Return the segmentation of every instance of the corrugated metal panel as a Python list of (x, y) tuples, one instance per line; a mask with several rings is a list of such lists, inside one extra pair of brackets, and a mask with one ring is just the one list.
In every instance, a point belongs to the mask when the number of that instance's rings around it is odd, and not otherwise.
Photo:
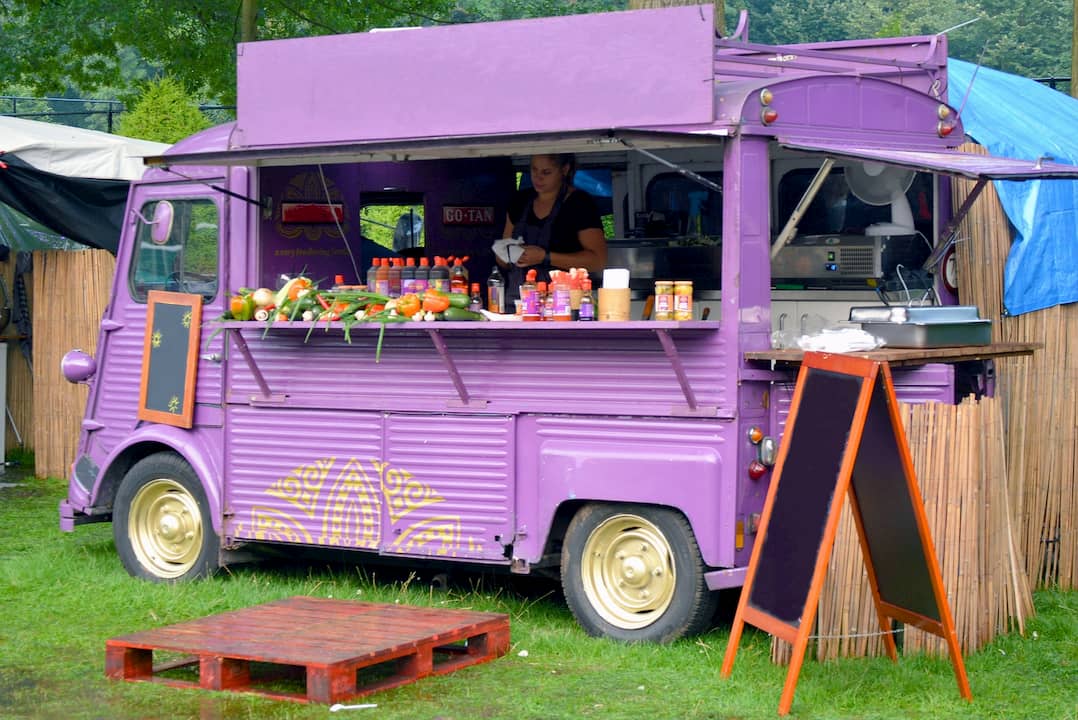
[(226, 423), (226, 535), (237, 538), (358, 548), (377, 549), (382, 541), (381, 483), (386, 467), (382, 460), (382, 415), (375, 413), (315, 411), (237, 406), (228, 408)]
[[(567, 412), (666, 415), (688, 404), (671, 363), (654, 332), (643, 329), (621, 332), (559, 331), (556, 327), (532, 333), (507, 331), (487, 326), (474, 330), (449, 330), (441, 332), (470, 399), (486, 402), (484, 409), (492, 413), (542, 412), (554, 408)], [(273, 328), (264, 340), (261, 329), (243, 332), (259, 369), (273, 392), (289, 394), (288, 402), (323, 407), (347, 406), (391, 410), (445, 410), (461, 403), (449, 373), (430, 338), (421, 330), (390, 326), (385, 333), (380, 364), (373, 362), (377, 328), (352, 328), (352, 345), (345, 344), (339, 328), (326, 333), (317, 328), (305, 343), (306, 329)], [(671, 332), (680, 360), (699, 405), (734, 410), (734, 399), (723, 397), (723, 379), (736, 370), (736, 362), (723, 347), (719, 333), (715, 329)], [(242, 402), (259, 391), (246, 363), (234, 352), (229, 362), (230, 399)]]
[[(955, 403), (954, 366), (949, 364), (935, 363), (911, 368), (895, 368), (891, 371), (897, 399), (901, 402), (913, 404), (931, 402)], [(796, 383), (775, 383), (771, 395), (771, 434), (779, 439), (784, 432), (788, 417)]]
[(234, 538), (376, 550), (403, 555), (505, 560), (503, 545), (513, 541), (513, 477), (512, 418), (493, 416), (389, 416), (368, 412), (322, 411), (234, 406), (228, 409), (227, 430), (226, 534)]
[(389, 415), (386, 426), (386, 459), (389, 467), (383, 485), (390, 532), (384, 547), (385, 553), (505, 561), (504, 546), (513, 543), (514, 463), (513, 418), (497, 416), (405, 415)]

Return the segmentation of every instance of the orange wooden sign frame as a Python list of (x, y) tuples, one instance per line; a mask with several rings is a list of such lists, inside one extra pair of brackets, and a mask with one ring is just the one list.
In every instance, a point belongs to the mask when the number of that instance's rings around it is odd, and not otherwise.
[[(192, 427), (195, 395), (195, 382), (200, 342), (202, 301), (201, 295), (161, 291), (150, 291), (148, 295), (146, 325), (137, 417), (141, 419), (186, 428)], [(170, 338), (179, 335), (185, 340), (182, 392), (174, 395), (175, 407), (158, 408), (148, 406), (153, 361), (155, 352), (176, 352), (170, 348), (161, 346)], [(158, 309), (165, 306), (184, 310), (177, 327), (161, 327), (162, 316)], [(169, 325), (177, 325), (174, 321)]]
[[(837, 531), (844, 496), (850, 500), (885, 647), (892, 660), (897, 661), (896, 646), (889, 630), (893, 619), (942, 637), (946, 641), (961, 696), (970, 701), (972, 696), (904, 432), (889, 367), (885, 362), (833, 354), (806, 352), (802, 362), (788, 420), (720, 673), (729, 678), (745, 622), (791, 643), (793, 650), (778, 712), (785, 716), (791, 707)], [(834, 489), (830, 498), (816, 497), (816, 505), (824, 511), (826, 518), (810, 518), (806, 528), (823, 528), (803, 605), (796, 620), (775, 617), (792, 613), (770, 611), (754, 599), (754, 587), (769, 538), (768, 532), (780, 493), (783, 473), (798, 432), (798, 417), (803, 411), (808, 416), (805, 434), (826, 433), (842, 448), (841, 457), (797, 465), (803, 458), (794, 458), (791, 465), (791, 481), (815, 472), (820, 488)], [(846, 381), (860, 379), (860, 389), (850, 417), (830, 406), (818, 410), (827, 414), (824, 429), (805, 402), (807, 384), (814, 382), (815, 371)], [(867, 516), (879, 519), (881, 509), (908, 513), (910, 523), (885, 528), (881, 541)], [(877, 470), (881, 476), (900, 474), (905, 480), (905, 488), (875, 484)], [(911, 507), (872, 496), (904, 491)], [(887, 554), (896, 546), (913, 550), (913, 563), (905, 556), (900, 563)], [(901, 468), (881, 467), (879, 463), (891, 451)], [(790, 539), (788, 529), (776, 528), (777, 543)], [(923, 585), (919, 600), (908, 592), (908, 585)], [(870, 426), (869, 450), (862, 456), (866, 425)], [(837, 475), (829, 479), (826, 474), (837, 466)], [(911, 577), (887, 576), (909, 572)], [(806, 588), (789, 587), (790, 594)], [(791, 512), (802, 512), (801, 502)]]

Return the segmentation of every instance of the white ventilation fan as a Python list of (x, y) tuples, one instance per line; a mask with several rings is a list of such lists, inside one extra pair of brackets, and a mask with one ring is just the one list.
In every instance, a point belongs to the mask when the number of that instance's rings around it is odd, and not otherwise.
[(906, 194), (915, 177), (915, 171), (876, 162), (867, 161), (862, 163), (849, 165), (845, 169), (845, 177), (850, 190), (858, 199), (867, 204), (876, 206), (891, 205), (891, 222), (871, 224), (865, 231), (866, 236), (879, 236), (910, 235), (916, 233), (911, 206)]

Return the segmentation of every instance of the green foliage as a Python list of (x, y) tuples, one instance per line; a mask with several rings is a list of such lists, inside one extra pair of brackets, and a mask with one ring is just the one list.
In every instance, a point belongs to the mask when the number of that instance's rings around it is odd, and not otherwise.
[(167, 143), (172, 143), (208, 127), (211, 123), (200, 111), (181, 82), (169, 76), (165, 76), (157, 80), (146, 82), (141, 94), (128, 111), (121, 117), (118, 130), (120, 135)]
[(974, 19), (974, 23), (952, 30), (947, 37), (950, 56), (1028, 77), (1069, 76), (1073, 6), (1071, 0), (964, 0), (954, 3), (940, 3), (932, 0), (822, 0), (726, 0), (727, 27), (735, 28), (738, 11), (749, 9), (751, 41), (771, 44), (800, 43), (861, 38), (935, 34)]
[[(657, 718), (773, 720), (787, 669), (770, 663), (770, 642), (767, 635), (746, 627), (730, 679), (718, 677), (732, 615), (732, 602), (719, 616), (717, 628), (700, 637), (663, 646), (623, 644), (587, 637), (572, 619), (553, 582), (520, 576), (452, 572), (447, 586), (434, 580), (446, 568), (427, 566), (417, 572), (345, 561), (337, 554), (332, 565), (286, 549), (278, 562), (239, 566), (208, 581), (155, 585), (128, 577), (117, 559), (109, 524), (81, 526), (72, 534), (57, 532), (57, 504), (67, 486), (59, 480), (18, 479), (9, 470), (6, 487), (0, 489), (0, 612), (5, 620), (0, 633), (0, 716), (7, 718), (69, 718), (73, 720), (157, 718), (257, 718), (261, 720), (320, 719), (331, 716), (325, 705), (274, 701), (238, 693), (175, 688), (156, 683), (127, 683), (105, 679), (103, 671), (106, 639), (296, 595), (506, 613), (511, 617), (510, 652), (493, 662), (418, 681), (361, 699), (379, 706), (354, 715), (387, 720), (422, 718), (513, 720), (600, 718), (607, 720)], [(1078, 720), (1078, 592), (1043, 591), (1034, 595), (1038, 615), (1029, 620), (1025, 634), (1001, 637), (966, 661), (974, 698), (971, 704), (959, 698), (950, 664), (945, 660), (903, 655), (897, 661), (859, 658), (822, 663), (808, 658), (801, 671), (791, 716), (811, 720), (923, 720), (938, 719)]]

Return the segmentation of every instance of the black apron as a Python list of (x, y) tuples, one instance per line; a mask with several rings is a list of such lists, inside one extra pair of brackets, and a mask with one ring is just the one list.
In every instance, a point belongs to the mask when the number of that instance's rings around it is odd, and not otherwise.
[[(549, 214), (541, 220), (538, 226), (527, 223), (527, 218), (532, 209), (535, 198), (526, 203), (520, 218), (514, 224), (512, 237), (523, 237), (524, 244), (538, 246), (549, 252), (554, 223), (568, 194), (568, 188), (564, 183)], [(524, 281), (527, 271), (533, 268), (537, 270), (537, 281), (549, 282), (549, 271), (553, 268), (549, 263), (544, 262), (530, 267), (520, 267), (514, 264), (509, 267), (506, 277), (506, 286), (507, 310), (512, 309), (513, 301), (520, 298), (520, 286)]]

